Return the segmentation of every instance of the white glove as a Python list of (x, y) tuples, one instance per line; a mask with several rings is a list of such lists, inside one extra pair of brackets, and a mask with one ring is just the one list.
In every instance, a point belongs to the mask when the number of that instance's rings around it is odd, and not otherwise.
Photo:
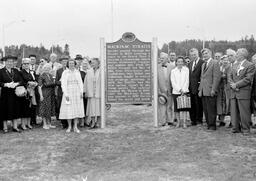
[(4, 86), (8, 88), (10, 88), (10, 84), (12, 83), (5, 83), (5, 85)]
[(13, 89), (14, 88), (18, 86), (20, 84), (18, 83), (13, 83), (13, 87), (14, 85)]
[(9, 88), (15, 88), (14, 85), (15, 87), (15, 83), (13, 82), (11, 82), (9, 86)]

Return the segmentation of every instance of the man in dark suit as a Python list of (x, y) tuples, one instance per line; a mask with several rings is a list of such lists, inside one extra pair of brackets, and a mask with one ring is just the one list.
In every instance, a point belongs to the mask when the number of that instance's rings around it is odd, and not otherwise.
[(211, 131), (217, 130), (216, 129), (216, 124), (217, 104), (216, 106), (217, 98), (217, 92), (219, 84), (221, 77), (220, 67), (218, 61), (215, 60), (211, 58), (212, 54), (212, 52), (208, 49), (203, 49), (202, 52), (202, 56), (204, 60), (204, 64), (202, 65), (201, 74), (200, 84), (199, 89), (199, 94), (198, 92), (199, 97), (202, 97), (203, 107), (203, 109), (205, 116), (207, 124), (207, 128)]
[[(61, 82), (60, 80), (63, 72), (66, 68), (67, 64), (67, 62), (69, 59), (69, 57), (67, 56), (62, 56), (59, 60), (61, 63), (62, 64), (62, 68), (58, 69), (56, 72), (56, 79), (55, 79), (57, 87), (56, 94), (57, 94), (56, 97), (57, 98), (56, 103), (56, 115), (57, 119), (59, 119), (59, 115), (62, 99), (63, 94), (61, 86)], [(68, 127), (67, 120), (61, 120), (62, 125), (65, 130)]]
[[(76, 55), (75, 59), (76, 63), (76, 67), (77, 69), (80, 73), (83, 83), (84, 83), (85, 78), (86, 74), (82, 69), (82, 63), (84, 59), (82, 56), (83, 55), (77, 54), (79, 55)], [(85, 119), (83, 118), (79, 118), (80, 126), (80, 127), (84, 127), (85, 125)], [(84, 102), (84, 108), (88, 107), (87, 106), (87, 100), (85, 103), (85, 96), (83, 100)], [(85, 110), (85, 115), (86, 113), (86, 108)]]
[(246, 135), (250, 133), (251, 112), (250, 107), (251, 90), (251, 86), (253, 81), (253, 77), (255, 72), (255, 67), (252, 63), (247, 60), (248, 55), (248, 51), (244, 48), (241, 48), (237, 50), (236, 59), (237, 57), (236, 63), (232, 68), (232, 69), (229, 75), (229, 81), (231, 88), (231, 118), (233, 127), (232, 130), (233, 133), (237, 133), (242, 132)]
[(203, 112), (202, 101), (201, 97), (198, 96), (198, 89), (200, 84), (200, 80), (201, 74), (202, 65), (204, 62), (203, 60), (199, 58), (199, 53), (197, 49), (193, 48), (189, 51), (189, 53), (191, 61), (189, 64), (189, 88), (191, 99), (191, 106), (190, 113), (191, 125), (194, 126), (198, 124), (202, 124)]

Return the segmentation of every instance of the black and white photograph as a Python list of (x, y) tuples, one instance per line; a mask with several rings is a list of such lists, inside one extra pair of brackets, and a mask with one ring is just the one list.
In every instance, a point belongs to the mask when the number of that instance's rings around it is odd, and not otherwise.
[(0, 0), (0, 181), (256, 181), (256, 47), (255, 0)]

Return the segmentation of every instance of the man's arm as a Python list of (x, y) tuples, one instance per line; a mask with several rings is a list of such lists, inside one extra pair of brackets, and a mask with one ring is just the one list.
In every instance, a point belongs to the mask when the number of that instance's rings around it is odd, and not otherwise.
[(255, 66), (252, 64), (250, 64), (247, 69), (246, 72), (246, 74), (244, 78), (235, 83), (236, 84), (236, 88), (241, 88), (247, 86), (249, 85), (247, 84), (251, 84), (254, 76), (255, 70)]

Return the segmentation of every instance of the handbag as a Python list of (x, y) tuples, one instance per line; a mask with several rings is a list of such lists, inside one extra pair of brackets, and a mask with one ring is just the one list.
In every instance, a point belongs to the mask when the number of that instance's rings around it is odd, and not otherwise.
[(27, 91), (25, 87), (23, 86), (19, 86), (15, 88), (15, 92), (16, 96), (21, 97), (25, 97), (27, 95)]
[(178, 109), (191, 108), (191, 100), (190, 96), (186, 95), (180, 95), (182, 96), (178, 96), (177, 99), (177, 107)]

